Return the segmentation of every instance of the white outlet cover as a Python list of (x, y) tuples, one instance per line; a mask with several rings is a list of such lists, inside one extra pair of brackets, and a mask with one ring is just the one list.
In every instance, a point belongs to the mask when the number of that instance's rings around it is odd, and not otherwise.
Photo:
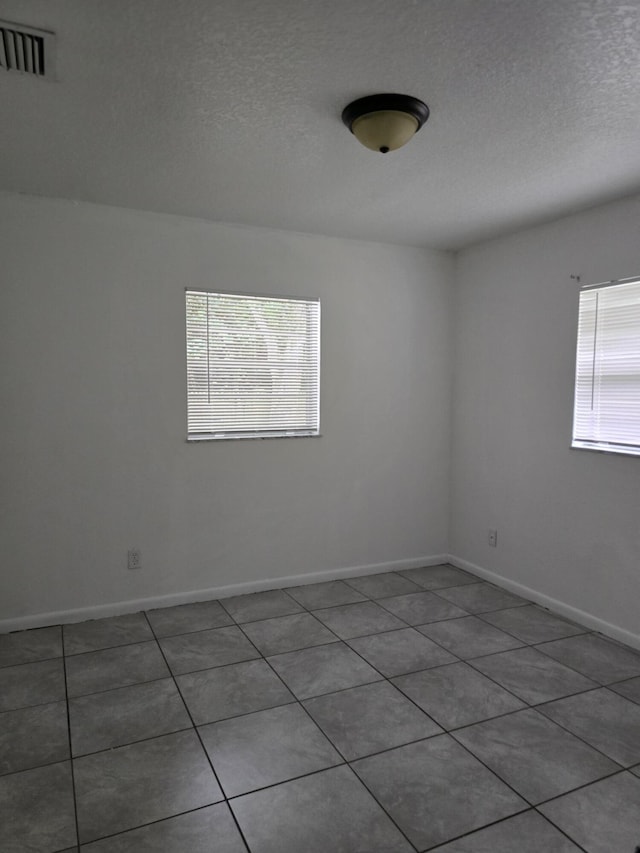
[(141, 568), (142, 564), (142, 557), (140, 549), (129, 549), (128, 552), (128, 568), (132, 570)]

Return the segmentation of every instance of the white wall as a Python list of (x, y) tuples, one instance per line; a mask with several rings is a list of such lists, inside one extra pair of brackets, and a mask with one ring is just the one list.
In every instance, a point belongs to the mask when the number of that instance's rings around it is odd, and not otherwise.
[[(0, 427), (2, 510), (0, 541), (0, 620), (87, 607), (258, 580), (446, 553), (448, 530), (451, 258), (445, 253), (230, 226), (66, 202), (5, 195), (0, 196)], [(184, 292), (186, 286), (320, 297), (322, 306), (322, 438), (186, 444)], [(143, 570), (127, 571), (126, 550), (135, 545), (143, 551)]]
[[(570, 275), (580, 275), (583, 284), (640, 274), (640, 201), (637, 197), (462, 251), (457, 260), (456, 329), (451, 524), (451, 553), (640, 637), (640, 459), (570, 449), (579, 285)], [(487, 529), (498, 528), (498, 548), (488, 547)]]

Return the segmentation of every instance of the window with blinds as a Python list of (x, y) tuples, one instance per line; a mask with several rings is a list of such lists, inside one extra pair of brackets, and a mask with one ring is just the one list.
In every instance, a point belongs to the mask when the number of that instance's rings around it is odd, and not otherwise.
[(188, 440), (312, 436), (319, 435), (320, 304), (317, 299), (289, 298), (187, 290), (186, 298)]
[(640, 279), (635, 278), (583, 288), (580, 295), (573, 434), (573, 447), (636, 455), (640, 455)]

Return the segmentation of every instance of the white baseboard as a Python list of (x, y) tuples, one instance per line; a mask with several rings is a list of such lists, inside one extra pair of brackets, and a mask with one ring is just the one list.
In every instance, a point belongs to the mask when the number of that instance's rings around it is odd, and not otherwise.
[(259, 580), (172, 594), (30, 615), (14, 618), (0, 619), (0, 633), (82, 621), (183, 604), (222, 598), (261, 591), (309, 584), (338, 579), (442, 564), (448, 562), (448, 554), (429, 556), (342, 568), (324, 570), (298, 575)]
[(476, 575), (483, 579), (532, 601), (554, 612), (588, 628), (592, 629), (633, 648), (640, 649), (640, 635), (619, 627), (592, 614), (581, 610), (552, 597), (539, 592), (525, 585), (507, 578), (468, 561), (450, 554), (446, 559), (452, 565)]

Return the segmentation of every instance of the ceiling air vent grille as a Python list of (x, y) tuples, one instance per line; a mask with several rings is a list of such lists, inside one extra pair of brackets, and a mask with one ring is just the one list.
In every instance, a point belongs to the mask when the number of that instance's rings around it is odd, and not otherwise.
[(53, 33), (48, 32), (21, 25), (0, 21), (0, 68), (9, 71), (16, 71), (42, 78), (53, 78), (53, 65), (55, 38)]

